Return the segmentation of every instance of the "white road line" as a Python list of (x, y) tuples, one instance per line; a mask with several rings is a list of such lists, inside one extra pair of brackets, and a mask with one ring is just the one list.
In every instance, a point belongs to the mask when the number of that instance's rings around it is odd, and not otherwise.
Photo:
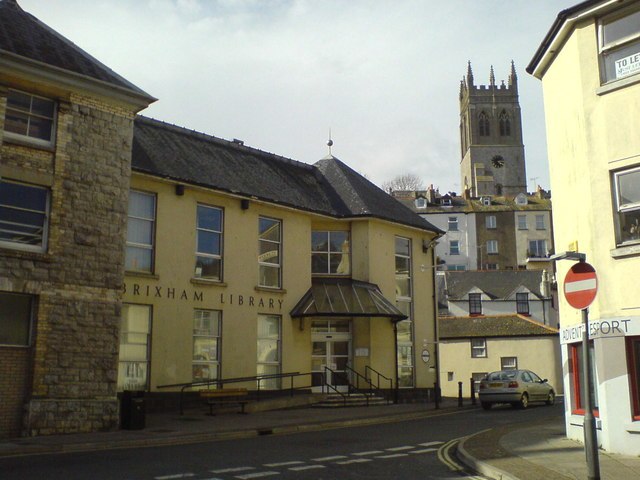
[(429, 453), (437, 451), (437, 449), (433, 448), (426, 448), (428, 449), (416, 450), (409, 452), (412, 454), (420, 454)]
[(336, 462), (336, 464), (342, 465), (346, 465), (360, 463), (370, 462), (373, 460), (369, 459), (361, 458), (359, 459), (354, 459), (343, 461)]
[(433, 442), (422, 443), (418, 445), (420, 446), (429, 447), (431, 446), (440, 445), (444, 443), (440, 441), (431, 441)]
[(306, 466), (294, 467), (289, 468), (289, 470), (294, 471), (301, 471), (313, 469), (322, 469), (327, 467), (323, 465), (304, 465)]
[(290, 462), (285, 462), (268, 464), (264, 464), (264, 466), (272, 468), (287, 466), (294, 465), (299, 465), (305, 463), (301, 461), (288, 461)]
[(352, 453), (352, 455), (357, 456), (365, 456), (379, 454), (384, 452), (380, 450), (374, 450), (376, 451), (372, 451), (360, 452)]
[(375, 458), (382, 459), (388, 459), (390, 458), (405, 457), (409, 455), (405, 453), (398, 453), (396, 454), (384, 455), (375, 457)]
[(415, 448), (414, 446), (402, 446), (398, 447), (388, 448), (385, 450), (390, 451), (396, 451), (411, 450)]
[(278, 475), (281, 473), (279, 472), (271, 471), (268, 471), (264, 472), (260, 472), (249, 474), (241, 475), (234, 477), (243, 480), (247, 480), (255, 478), (267, 477), (268, 476)]
[(210, 472), (215, 474), (222, 473), (232, 473), (246, 471), (251, 470), (255, 470), (255, 467), (247, 466), (243, 467), (228, 468), (224, 469), (212, 470)]
[(195, 474), (191, 473), (180, 473), (182, 474), (177, 474), (161, 476), (153, 477), (157, 480), (169, 480), (186, 478), (190, 478), (195, 476)]
[(311, 459), (314, 461), (318, 462), (322, 462), (338, 460), (345, 459), (349, 457), (342, 455), (336, 455), (338, 456), (333, 456), (317, 458)]

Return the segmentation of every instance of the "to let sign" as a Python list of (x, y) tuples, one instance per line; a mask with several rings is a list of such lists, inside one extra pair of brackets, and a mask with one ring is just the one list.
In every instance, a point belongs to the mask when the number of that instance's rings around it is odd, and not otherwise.
[(566, 275), (564, 282), (564, 290), (565, 298), (571, 306), (577, 309), (585, 309), (592, 303), (597, 293), (597, 278), (595, 270), (591, 265), (585, 262), (581, 262), (573, 265)]

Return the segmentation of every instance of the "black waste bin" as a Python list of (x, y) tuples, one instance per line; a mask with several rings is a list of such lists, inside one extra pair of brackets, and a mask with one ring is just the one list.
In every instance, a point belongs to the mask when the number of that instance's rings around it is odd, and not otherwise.
[(120, 411), (121, 423), (121, 428), (128, 430), (140, 430), (145, 428), (145, 410), (144, 391), (123, 391), (121, 399)]

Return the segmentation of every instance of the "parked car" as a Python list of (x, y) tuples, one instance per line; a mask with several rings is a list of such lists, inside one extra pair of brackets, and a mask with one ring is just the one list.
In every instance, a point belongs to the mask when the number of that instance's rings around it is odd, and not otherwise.
[(555, 401), (555, 390), (547, 381), (547, 379), (541, 379), (538, 375), (531, 371), (527, 370), (503, 370), (490, 373), (480, 382), (479, 391), (479, 399), (483, 409), (489, 410), (493, 404), (505, 403), (509, 403), (515, 407), (526, 408), (530, 402), (544, 402), (548, 405), (553, 405)]

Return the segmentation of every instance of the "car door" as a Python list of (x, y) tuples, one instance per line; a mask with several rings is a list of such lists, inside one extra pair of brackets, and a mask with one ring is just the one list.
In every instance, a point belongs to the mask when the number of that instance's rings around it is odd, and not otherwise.
[(535, 389), (535, 399), (538, 400), (543, 401), (547, 399), (549, 389), (546, 383), (542, 381), (542, 380), (538, 375), (533, 372), (528, 372), (531, 378), (532, 384), (532, 389)]

